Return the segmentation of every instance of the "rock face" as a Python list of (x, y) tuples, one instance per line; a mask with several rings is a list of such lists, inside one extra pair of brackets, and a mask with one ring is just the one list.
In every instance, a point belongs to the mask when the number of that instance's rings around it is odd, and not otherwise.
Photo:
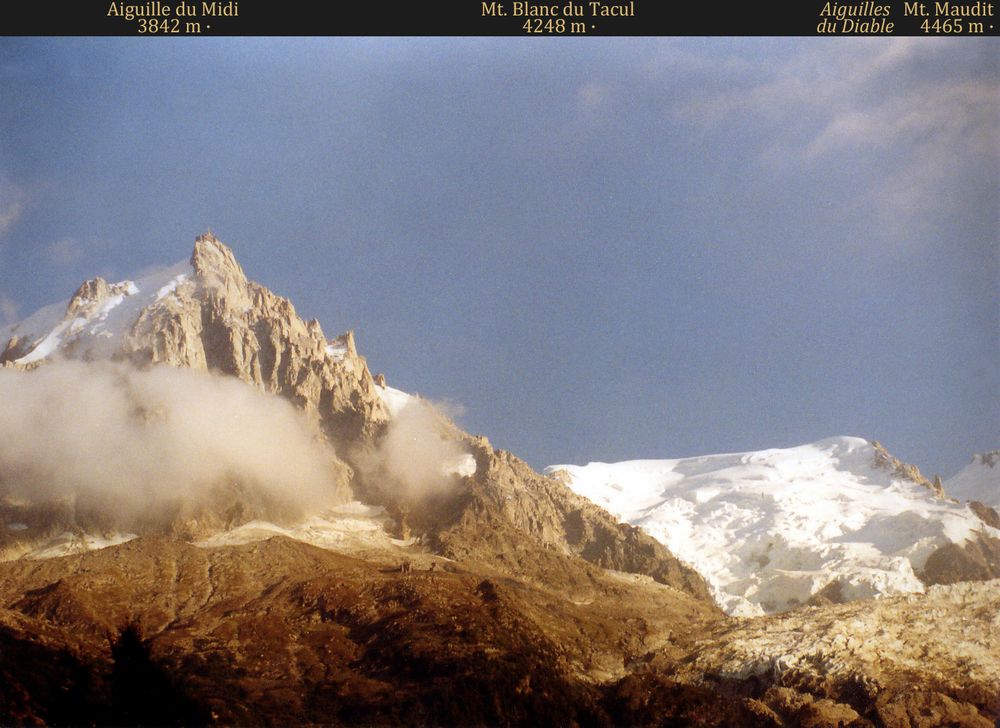
[(57, 306), (40, 312), (20, 325), (8, 327), (0, 356), (0, 364), (22, 369), (37, 367), (52, 357), (125, 360), (141, 366), (160, 364), (219, 372), (239, 378), (265, 392), (288, 398), (321, 424), (328, 437), (338, 442), (370, 439), (389, 418), (364, 358), (358, 355), (352, 333), (327, 341), (317, 320), (306, 323), (297, 314), (290, 301), (247, 279), (231, 250), (208, 233), (197, 238), (189, 263), (143, 280), (110, 284), (99, 278), (84, 283), (59, 314)]
[(927, 479), (916, 466), (906, 463), (894, 456), (878, 441), (871, 441), (874, 452), (872, 464), (874, 468), (884, 470), (897, 478), (907, 480), (922, 486), (933, 492), (937, 497), (942, 498), (946, 497), (943, 485), (939, 476), (935, 477), (934, 481)]
[(970, 509), (985, 523), (989, 526), (996, 529), (1000, 529), (1000, 515), (995, 508), (993, 508), (977, 501), (971, 501), (969, 504)]
[(430, 511), (418, 509), (410, 516), (415, 524), (425, 528), (431, 542), (443, 554), (451, 557), (496, 562), (516, 572), (544, 569), (552, 577), (567, 568), (558, 561), (567, 557), (578, 557), (605, 569), (647, 575), (658, 581), (711, 603), (707, 585), (695, 571), (680, 562), (661, 544), (635, 527), (617, 521), (604, 510), (574, 493), (558, 480), (541, 476), (510, 452), (494, 449), (484, 437), (470, 441), (477, 469), (448, 507)]
[(980, 581), (1000, 578), (1000, 539), (984, 535), (963, 544), (948, 544), (939, 548), (929, 556), (920, 576), (927, 585), (940, 584), (952, 584), (964, 581)]
[(139, 364), (160, 363), (213, 370), (232, 375), (264, 391), (286, 397), (321, 422), (328, 435), (337, 442), (372, 435), (388, 417), (365, 360), (357, 354), (352, 333), (328, 343), (317, 320), (306, 323), (297, 314), (291, 302), (248, 280), (230, 250), (210, 234), (198, 237), (190, 263), (194, 273), (192, 281), (179, 284), (174, 294), (143, 310), (125, 338), (122, 355)]

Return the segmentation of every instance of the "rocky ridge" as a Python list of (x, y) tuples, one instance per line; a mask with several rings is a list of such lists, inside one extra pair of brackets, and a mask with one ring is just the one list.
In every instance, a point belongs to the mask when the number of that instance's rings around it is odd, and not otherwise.
[[(63, 314), (10, 327), (0, 364), (19, 369), (33, 369), (58, 356), (87, 359), (102, 357), (142, 367), (164, 365), (225, 374), (292, 402), (318, 424), (347, 468), (351, 490), (364, 501), (385, 507), (398, 522), (408, 513), (408, 523), (396, 526), (445, 554), (481, 560), (522, 573), (543, 570), (551, 579), (576, 574), (579, 562), (646, 575), (710, 602), (703, 580), (659, 543), (570, 492), (565, 486), (538, 475), (510, 454), (492, 450), (485, 438), (471, 438), (441, 416), (440, 436), (464, 443), (475, 455), (478, 471), (471, 476), (449, 476), (455, 481), (444, 496), (411, 501), (381, 470), (369, 467), (370, 456), (392, 419), (383, 387), (376, 384), (364, 358), (358, 354), (352, 331), (328, 341), (317, 321), (303, 322), (290, 301), (249, 280), (230, 249), (211, 234), (198, 236), (190, 260), (149, 281), (109, 284), (98, 278), (83, 284), (66, 306)], [(237, 527), (257, 517), (257, 509), (245, 507), (223, 517), (204, 514), (196, 532), (199, 539), (211, 535), (208, 531)], [(510, 559), (513, 553), (533, 554), (531, 558)]]
[(153, 279), (141, 292), (132, 280), (111, 285), (99, 277), (84, 283), (64, 307), (64, 313), (51, 325), (52, 314), (43, 319), (42, 331), (30, 331), (31, 320), (8, 328), (0, 359), (2, 365), (26, 370), (41, 365), (51, 357), (123, 360), (142, 366), (160, 364), (219, 372), (236, 377), (263, 391), (290, 399), (320, 424), (331, 439), (349, 441), (371, 437), (389, 417), (364, 358), (357, 353), (352, 332), (327, 341), (318, 322), (301, 320), (290, 301), (247, 279), (231, 250), (210, 234), (198, 236), (188, 266), (175, 266), (166, 280)]
[(180, 283), (173, 294), (144, 309), (128, 332), (122, 345), (122, 355), (132, 362), (142, 365), (159, 363), (221, 372), (238, 378), (266, 392), (287, 398), (321, 423), (326, 433), (336, 441), (347, 441), (371, 435), (387, 420), (388, 414), (364, 358), (357, 353), (352, 332), (327, 341), (317, 320), (306, 322), (299, 317), (290, 301), (247, 279), (231, 251), (210, 234), (198, 237), (190, 262), (194, 279)]
[[(455, 504), (432, 515), (419, 509), (410, 516), (416, 523), (425, 524), (430, 541), (439, 552), (453, 558), (500, 559), (518, 572), (530, 571), (552, 561), (546, 571), (551, 574), (564, 568), (558, 558), (579, 557), (604, 569), (647, 575), (660, 583), (671, 585), (710, 603), (711, 597), (704, 579), (677, 559), (661, 544), (637, 528), (617, 521), (592, 502), (577, 495), (559, 481), (539, 475), (509, 451), (495, 449), (481, 436), (470, 443), (478, 467), (464, 489), (457, 495)], [(523, 544), (526, 533), (537, 546), (530, 552), (525, 551)]]
[[(443, 419), (438, 434), (463, 445), (476, 467), (451, 475), (450, 487), (418, 495), (399, 493), (383, 469), (372, 468), (363, 455), (377, 452), (405, 400), (373, 379), (350, 334), (331, 340), (298, 317), (290, 303), (248, 280), (229, 249), (209, 235), (199, 237), (191, 261), (146, 284), (87, 282), (68, 305), (0, 333), (4, 367), (31, 370), (58, 356), (115, 359), (139, 367), (169, 365), (222, 373), (294, 402), (318, 425), (348, 464), (349, 488), (384, 512), (394, 536), (340, 553), (281, 536), (227, 544), (222, 537), (197, 547), (179, 538), (145, 536), (78, 555), (0, 563), (0, 724), (361, 724), (830, 726), (992, 725), (999, 717), (996, 583), (934, 587), (929, 595), (810, 608), (754, 619), (726, 619), (712, 603), (705, 581), (654, 539), (480, 437), (471, 437)], [(248, 513), (214, 526), (223, 535), (256, 530)]]
[(872, 466), (877, 469), (881, 469), (890, 473), (897, 478), (904, 479), (922, 486), (934, 493), (937, 498), (946, 498), (944, 487), (940, 476), (935, 476), (933, 482), (924, 476), (916, 466), (905, 462), (894, 456), (877, 440), (870, 442), (874, 451)]

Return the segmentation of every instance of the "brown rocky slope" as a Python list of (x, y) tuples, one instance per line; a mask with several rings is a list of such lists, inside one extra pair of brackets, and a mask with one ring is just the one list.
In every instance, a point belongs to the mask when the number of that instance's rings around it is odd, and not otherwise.
[(17, 666), (4, 659), (8, 680), (0, 688), (0, 722), (112, 722), (128, 708), (136, 722), (155, 721), (163, 705), (139, 706), (116, 699), (116, 646), (127, 640), (148, 674), (136, 688), (187, 707), (172, 721), (235, 724), (529, 724), (608, 724), (611, 718), (600, 704), (603, 682), (625, 675), (629, 660), (641, 660), (651, 651), (678, 654), (716, 615), (695, 601), (646, 579), (605, 574), (595, 579), (587, 603), (573, 602), (562, 589), (513, 578), (479, 565), (470, 567), (432, 557), (417, 557), (413, 570), (401, 574), (394, 561), (362, 561), (287, 539), (279, 538), (239, 547), (203, 549), (168, 539), (140, 539), (109, 549), (40, 562), (18, 561), (0, 565), (0, 636), (8, 647), (4, 655), (33, 654), (31, 661)]
[(86, 554), (42, 561), (15, 561), (0, 565), (0, 674), (0, 720), (3, 724), (446, 725), (976, 726), (986, 728), (1000, 718), (1000, 619), (1000, 589), (996, 582), (935, 587), (927, 595), (815, 608), (755, 619), (720, 619), (651, 579), (604, 572), (587, 600), (574, 599), (565, 589), (513, 577), (475, 562), (459, 563), (417, 553), (410, 572), (400, 572), (394, 558), (359, 560), (285, 538), (208, 550), (170, 539), (143, 539)]

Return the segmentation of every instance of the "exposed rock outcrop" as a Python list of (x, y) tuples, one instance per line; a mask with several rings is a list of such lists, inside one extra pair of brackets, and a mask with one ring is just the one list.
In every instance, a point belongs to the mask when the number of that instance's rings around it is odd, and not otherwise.
[(416, 507), (410, 521), (425, 530), (431, 543), (444, 554), (456, 558), (471, 558), (498, 563), (516, 571), (540, 570), (557, 557), (578, 557), (606, 569), (645, 575), (708, 602), (711, 598), (708, 588), (701, 576), (674, 557), (662, 544), (633, 526), (619, 522), (604, 510), (574, 493), (560, 481), (540, 475), (510, 452), (493, 448), (485, 437), (469, 440), (476, 463), (475, 475), (463, 481), (463, 487), (446, 507), (436, 502), (432, 508)]
[(179, 284), (173, 294), (144, 309), (125, 339), (122, 355), (139, 364), (161, 363), (217, 371), (237, 377), (264, 391), (288, 398), (321, 423), (326, 433), (337, 443), (372, 437), (389, 417), (364, 358), (357, 353), (352, 334), (328, 343), (317, 320), (307, 323), (299, 317), (290, 301), (247, 279), (231, 250), (210, 234), (198, 237), (190, 262), (194, 272), (193, 280)]
[(1000, 514), (996, 509), (977, 501), (971, 501), (969, 504), (970, 509), (985, 523), (992, 528), (1000, 529)]
[[(835, 721), (813, 725), (838, 725), (837, 721), (862, 720), (845, 724), (901, 727), (953, 725), (991, 727), (1000, 714), (1000, 666), (996, 645), (1000, 644), (1000, 581), (934, 586), (925, 594), (797, 610), (786, 614), (716, 624), (712, 635), (695, 645), (689, 658), (673, 674), (673, 680), (703, 685), (731, 695), (732, 700), (755, 698), (783, 719), (762, 725), (804, 725), (803, 706), (827, 699), (842, 706), (820, 705), (829, 715), (843, 714)], [(852, 719), (846, 707), (860, 716)]]
[(928, 558), (922, 571), (919, 576), (927, 584), (952, 584), (964, 581), (980, 581), (1000, 578), (1000, 539), (984, 534), (978, 534), (976, 538), (964, 544), (948, 544), (937, 549)]
[(1000, 464), (1000, 450), (994, 450), (974, 455), (973, 462), (977, 461), (986, 467), (992, 468)]
[(906, 463), (894, 456), (878, 441), (871, 442), (874, 449), (873, 466), (891, 473), (895, 476), (923, 486), (935, 493), (936, 497), (943, 498), (947, 497), (939, 475), (932, 481), (925, 477), (916, 466)]

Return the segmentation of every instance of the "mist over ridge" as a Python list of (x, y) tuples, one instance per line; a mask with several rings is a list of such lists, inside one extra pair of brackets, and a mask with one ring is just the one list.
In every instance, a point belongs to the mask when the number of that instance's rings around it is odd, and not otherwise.
[(57, 361), (29, 372), (0, 368), (0, 496), (20, 502), (67, 500), (82, 509), (100, 507), (114, 525), (124, 529), (168, 512), (192, 512), (209, 504), (218, 488), (237, 484), (244, 497), (253, 497), (274, 520), (283, 521), (323, 509), (350, 497), (344, 486), (344, 467), (314, 425), (287, 401), (257, 391), (233, 378), (192, 370), (162, 366), (139, 369), (124, 363)]

